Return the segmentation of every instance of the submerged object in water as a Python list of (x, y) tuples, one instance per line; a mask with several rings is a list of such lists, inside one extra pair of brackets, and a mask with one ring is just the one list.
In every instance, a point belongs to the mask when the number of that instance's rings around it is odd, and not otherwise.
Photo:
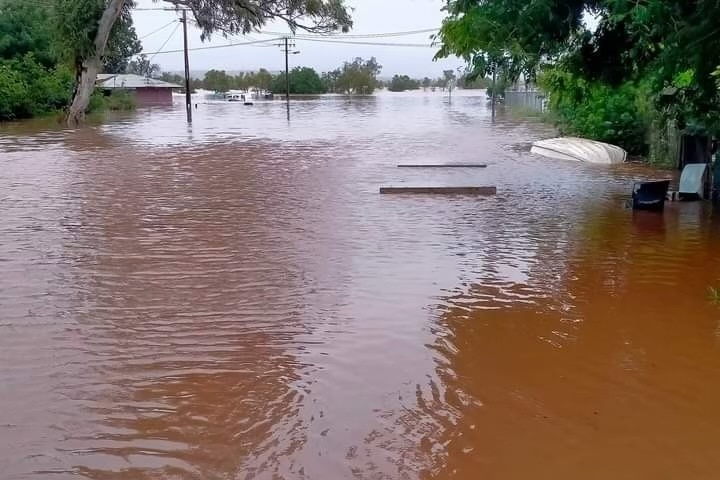
[(579, 138), (567, 137), (561, 137), (535, 142), (530, 152), (532, 153), (551, 158), (599, 164), (615, 164), (624, 163), (627, 158), (627, 152), (623, 149), (617, 146), (597, 141)]

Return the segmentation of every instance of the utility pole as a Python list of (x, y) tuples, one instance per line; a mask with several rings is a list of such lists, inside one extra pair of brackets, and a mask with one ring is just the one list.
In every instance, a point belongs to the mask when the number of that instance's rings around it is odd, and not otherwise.
[(496, 114), (496, 75), (497, 65), (496, 63), (493, 67), (492, 91), (492, 118), (494, 121)]
[(187, 123), (192, 124), (192, 102), (190, 80), (189, 55), (188, 48), (187, 25), (187, 10), (183, 9), (182, 14), (183, 14), (182, 18), (184, 38), (184, 53), (185, 75), (186, 104)]
[(284, 39), (285, 64), (285, 68), (286, 92), (286, 99), (287, 117), (290, 121), (290, 92), (289, 69), (289, 38), (286, 36)]

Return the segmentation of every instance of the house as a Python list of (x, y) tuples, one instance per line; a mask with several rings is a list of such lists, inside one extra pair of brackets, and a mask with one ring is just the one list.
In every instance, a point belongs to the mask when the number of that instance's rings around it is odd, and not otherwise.
[(96, 86), (108, 94), (116, 90), (121, 90), (133, 92), (135, 100), (139, 106), (148, 106), (169, 105), (173, 105), (172, 90), (182, 88), (181, 86), (159, 80), (132, 74), (99, 74), (96, 81)]

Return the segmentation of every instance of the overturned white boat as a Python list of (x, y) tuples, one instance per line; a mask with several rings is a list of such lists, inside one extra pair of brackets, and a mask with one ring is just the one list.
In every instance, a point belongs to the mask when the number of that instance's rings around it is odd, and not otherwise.
[(586, 139), (569, 137), (561, 137), (535, 142), (530, 152), (532, 153), (551, 158), (599, 164), (617, 164), (625, 162), (627, 158), (627, 152), (623, 149), (617, 146), (601, 142)]

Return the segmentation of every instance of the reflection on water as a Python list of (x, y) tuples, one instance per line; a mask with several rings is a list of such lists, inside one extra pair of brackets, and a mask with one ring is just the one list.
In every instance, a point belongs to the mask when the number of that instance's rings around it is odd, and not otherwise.
[[(673, 204), (664, 215), (634, 214), (621, 207), (632, 179), (666, 176), (635, 166), (606, 168), (534, 158), (527, 153), (530, 141), (553, 134), (546, 126), (502, 118), (492, 124), (483, 97), (468, 94), (448, 100), (430, 93), (356, 98), (332, 97), (295, 102), (289, 124), (282, 102), (259, 102), (252, 108), (226, 103), (199, 104), (192, 127), (185, 126), (183, 108), (137, 112), (75, 130), (63, 130), (51, 123), (14, 124), (0, 129), (0, 312), (0, 461), (4, 478), (177, 479), (474, 478), (713, 478), (720, 465), (712, 442), (720, 433), (716, 411), (720, 390), (712, 380), (720, 373), (718, 311), (706, 301), (706, 288), (720, 277), (720, 227), (709, 207), (698, 204)], [(497, 198), (438, 197), (380, 198), (379, 184), (498, 185)], [(488, 162), (486, 170), (398, 171), (396, 163)]]

